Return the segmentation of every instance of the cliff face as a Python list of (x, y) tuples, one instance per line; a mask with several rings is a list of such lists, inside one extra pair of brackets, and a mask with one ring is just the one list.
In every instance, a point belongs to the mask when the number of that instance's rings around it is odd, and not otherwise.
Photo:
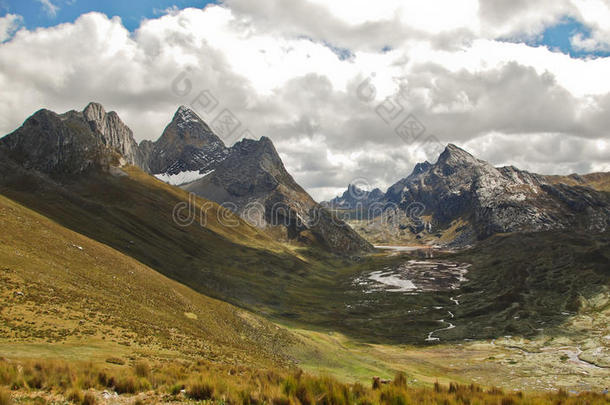
[(100, 137), (103, 144), (118, 151), (125, 159), (130, 164), (140, 167), (146, 171), (149, 171), (148, 163), (145, 155), (140, 149), (134, 138), (132, 130), (123, 123), (116, 112), (112, 112), (106, 113), (102, 105), (95, 103), (90, 103), (82, 112), (84, 119), (88, 122), (93, 133)]

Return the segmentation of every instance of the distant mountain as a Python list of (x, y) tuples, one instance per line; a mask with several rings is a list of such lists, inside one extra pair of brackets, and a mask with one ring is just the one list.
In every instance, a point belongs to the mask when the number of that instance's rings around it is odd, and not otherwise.
[(90, 102), (82, 112), (72, 111), (60, 114), (44, 109), (40, 110), (27, 119), (20, 128), (0, 139), (0, 148), (23, 167), (51, 174), (72, 173), (80, 173), (92, 167), (106, 166), (113, 162), (122, 162), (138, 166), (148, 171), (147, 160), (134, 139), (132, 131), (124, 124), (115, 112), (107, 113), (100, 104)]
[(370, 191), (363, 190), (356, 185), (349, 184), (347, 190), (340, 196), (336, 197), (329, 201), (322, 202), (321, 204), (329, 208), (346, 210), (359, 208), (360, 207), (368, 207), (372, 204), (379, 201), (383, 198), (384, 194), (378, 187)]
[[(602, 232), (610, 226), (610, 197), (608, 193), (586, 186), (587, 182), (572, 178), (568, 185), (556, 176), (546, 176), (523, 171), (511, 166), (497, 168), (486, 162), (478, 159), (457, 146), (449, 144), (434, 165), (426, 162), (417, 165), (410, 175), (391, 186), (380, 201), (384, 208), (384, 214), (374, 218), (368, 217), (368, 222), (358, 225), (357, 230), (376, 242), (418, 239), (422, 241), (460, 245), (469, 244), (497, 233), (521, 231), (536, 231), (578, 229), (593, 232)], [(416, 205), (416, 216), (409, 212)], [(600, 174), (601, 178), (609, 174)], [(596, 178), (597, 183), (604, 182)]]

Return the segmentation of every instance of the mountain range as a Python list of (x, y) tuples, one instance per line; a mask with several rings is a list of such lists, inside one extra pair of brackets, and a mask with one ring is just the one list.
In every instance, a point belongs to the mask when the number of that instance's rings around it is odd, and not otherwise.
[(99, 103), (89, 103), (82, 112), (75, 111), (59, 114), (43, 109), (28, 118), (20, 128), (0, 140), (0, 149), (21, 166), (55, 176), (81, 173), (94, 167), (103, 168), (130, 164), (173, 184), (180, 183), (177, 179), (199, 180), (184, 187), (193, 193), (224, 205), (255, 226), (267, 230), (280, 240), (289, 240), (305, 244), (316, 244), (336, 253), (349, 254), (372, 250), (372, 246), (345, 224), (313, 200), (294, 180), (286, 170), (271, 140), (265, 137), (257, 141), (246, 139), (228, 148), (195, 112), (183, 106), (179, 107), (170, 123), (156, 142), (144, 141), (137, 145), (132, 133), (115, 112), (107, 113)]
[[(107, 112), (99, 103), (89, 103), (84, 110), (59, 114), (43, 109), (30, 116), (19, 129), (0, 139), (0, 150), (22, 167), (45, 173), (53, 177), (78, 174), (96, 167), (109, 169), (129, 164), (196, 195), (215, 202), (234, 212), (250, 224), (264, 230), (278, 240), (321, 246), (336, 253), (349, 254), (371, 251), (371, 243), (408, 242), (438, 243), (453, 246), (465, 246), (498, 233), (574, 229), (596, 232), (605, 231), (610, 223), (610, 200), (602, 187), (608, 183), (608, 173), (602, 173), (583, 176), (547, 176), (520, 170), (512, 166), (497, 168), (450, 143), (434, 164), (427, 162), (417, 164), (410, 175), (396, 182), (384, 193), (378, 189), (366, 191), (350, 184), (342, 196), (321, 204), (316, 203), (287, 171), (271, 140), (265, 136), (258, 140), (244, 139), (229, 148), (194, 111), (184, 106), (180, 106), (158, 140), (136, 142), (131, 131), (115, 112)], [(358, 233), (336, 215), (341, 215)]]

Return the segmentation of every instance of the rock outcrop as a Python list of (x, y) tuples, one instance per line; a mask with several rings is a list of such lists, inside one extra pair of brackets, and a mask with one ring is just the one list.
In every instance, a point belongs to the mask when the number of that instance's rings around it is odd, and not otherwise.
[(106, 113), (102, 105), (97, 103), (89, 103), (82, 113), (84, 118), (89, 124), (92, 131), (101, 138), (102, 142), (107, 146), (116, 150), (123, 156), (128, 163), (140, 167), (148, 172), (149, 168), (146, 156), (140, 149), (133, 136), (133, 133), (129, 127), (123, 123), (117, 113), (113, 111)]
[(101, 104), (91, 103), (81, 112), (74, 111), (58, 114), (46, 109), (40, 110), (27, 119), (20, 128), (0, 139), (0, 148), (11, 158), (25, 168), (37, 170), (49, 174), (59, 174), (63, 173), (76, 174), (95, 166), (105, 166), (116, 161), (122, 160), (126, 163), (137, 165), (147, 170), (145, 159), (133, 137), (132, 131), (126, 126), (114, 112), (106, 113)]

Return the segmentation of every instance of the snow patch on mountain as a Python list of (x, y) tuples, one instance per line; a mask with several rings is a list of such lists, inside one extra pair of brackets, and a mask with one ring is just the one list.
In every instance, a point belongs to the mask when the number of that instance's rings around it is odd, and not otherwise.
[(214, 172), (214, 169), (206, 172), (201, 173), (200, 171), (184, 171), (177, 174), (171, 174), (165, 173), (157, 174), (153, 175), (158, 179), (171, 185), (177, 185), (175, 186), (186, 184), (202, 178)]

